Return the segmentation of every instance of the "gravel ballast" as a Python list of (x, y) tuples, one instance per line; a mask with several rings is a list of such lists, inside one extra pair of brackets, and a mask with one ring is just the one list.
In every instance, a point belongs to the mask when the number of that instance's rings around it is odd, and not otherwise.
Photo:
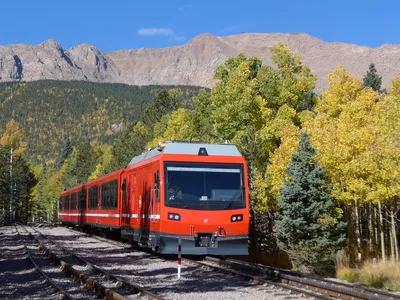
[(62, 299), (61, 295), (52, 287), (34, 267), (25, 251), (24, 244), (26, 237), (17, 235), (18, 234), (14, 227), (0, 227), (0, 299)]
[(261, 284), (239, 276), (222, 272), (217, 272), (211, 268), (186, 261), (182, 266), (182, 278), (177, 280), (177, 262), (163, 259), (144, 252), (138, 251), (124, 245), (119, 246), (64, 227), (42, 227), (37, 229), (44, 234), (49, 236), (62, 245), (70, 248), (79, 256), (115, 275), (137, 284), (152, 292), (168, 299), (241, 299), (289, 299), (300, 298), (300, 295), (291, 295), (287, 290), (279, 290), (270, 286), (265, 286)]

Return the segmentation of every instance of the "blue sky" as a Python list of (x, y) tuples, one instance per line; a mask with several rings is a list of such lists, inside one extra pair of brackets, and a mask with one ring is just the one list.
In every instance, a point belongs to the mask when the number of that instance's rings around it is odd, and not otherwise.
[(86, 0), (1, 0), (0, 5), (1, 12), (0, 23), (0, 45), (23, 43), (36, 45), (48, 39), (55, 39), (66, 49), (81, 43), (89, 43), (105, 51), (150, 47), (165, 47), (183, 44), (199, 34), (208, 33), (219, 36), (224, 36), (244, 32), (268, 33), (281, 32), (279, 33), (302, 32), (329, 42), (337, 41), (375, 47), (385, 44), (400, 44), (400, 1), (392, 0), (371, 1), (347, 0), (274, 0), (248, 0), (244, 1), (200, 0), (196, 1), (182, 0), (145, 1), (131, 0), (98, 1)]

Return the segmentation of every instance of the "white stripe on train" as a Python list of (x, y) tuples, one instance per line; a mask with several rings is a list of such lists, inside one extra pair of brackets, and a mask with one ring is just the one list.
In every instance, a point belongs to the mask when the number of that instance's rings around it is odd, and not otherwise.
[[(60, 213), (57, 215), (62, 216), (78, 216), (97, 217), (106, 217), (119, 218), (120, 216), (120, 214), (102, 214), (90, 213), (86, 214), (78, 213)], [(160, 215), (158, 214), (143, 214), (142, 213), (141, 218), (160, 219)], [(122, 217), (127, 218), (131, 218), (133, 219), (138, 218), (138, 214), (122, 214)]]

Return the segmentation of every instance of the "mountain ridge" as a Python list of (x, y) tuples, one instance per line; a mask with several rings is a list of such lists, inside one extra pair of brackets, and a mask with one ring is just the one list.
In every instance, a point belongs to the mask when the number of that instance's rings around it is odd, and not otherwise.
[(336, 66), (343, 64), (350, 73), (360, 77), (364, 75), (368, 67), (369, 63), (373, 62), (383, 79), (383, 86), (388, 86), (393, 78), (400, 72), (400, 45), (384, 44), (377, 47), (361, 46), (339, 42), (326, 42), (304, 33), (291, 33), (287, 34), (277, 33), (264, 34), (260, 33), (245, 33), (227, 36), (216, 36), (206, 33), (197, 36), (190, 40), (185, 45), (160, 48), (148, 48), (126, 49), (110, 52), (104, 52), (91, 44), (80, 44), (64, 50), (57, 41), (50, 39), (37, 45), (15, 44), (0, 47), (0, 82), (9, 81), (33, 81), (43, 79), (68, 80), (83, 80), (95, 82), (122, 83), (132, 85), (194, 85), (210, 87), (214, 84), (213, 74), (216, 67), (221, 64), (228, 58), (243, 52), (248, 56), (256, 56), (262, 59), (264, 64), (273, 65), (269, 49), (279, 42), (288, 44), (292, 52), (302, 56), (302, 60), (318, 78), (317, 91), (325, 89), (328, 84), (327, 76)]

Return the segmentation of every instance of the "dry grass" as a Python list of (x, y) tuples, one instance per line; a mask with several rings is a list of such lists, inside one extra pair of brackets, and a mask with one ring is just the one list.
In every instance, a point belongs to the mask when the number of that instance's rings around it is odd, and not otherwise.
[(361, 268), (351, 269), (346, 267), (342, 267), (337, 270), (337, 278), (345, 280), (351, 282), (355, 282), (365, 284), (377, 288), (387, 288), (396, 291), (400, 291), (400, 262), (395, 263), (391, 262), (387, 262), (385, 263), (381, 262), (375, 265), (368, 263), (364, 264)]

